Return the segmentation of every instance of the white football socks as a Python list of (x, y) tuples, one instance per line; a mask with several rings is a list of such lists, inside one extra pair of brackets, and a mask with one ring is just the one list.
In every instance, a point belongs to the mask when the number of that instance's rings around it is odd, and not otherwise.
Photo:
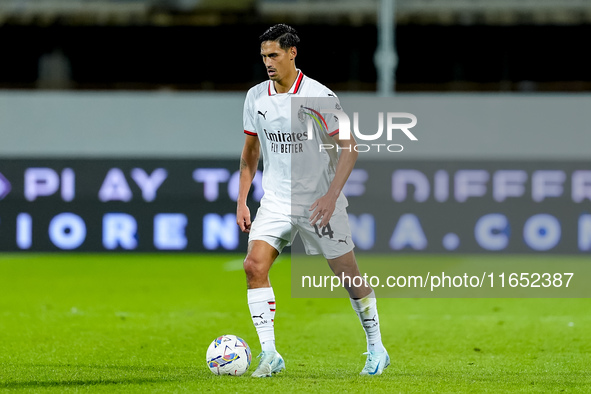
[(367, 350), (374, 352), (383, 352), (385, 349), (382, 343), (375, 294), (373, 290), (368, 296), (360, 299), (350, 299), (353, 308), (357, 314), (364, 329), (366, 334), (367, 344)]
[(261, 345), (262, 351), (276, 351), (275, 345), (274, 328), (275, 304), (275, 297), (272, 287), (266, 288), (247, 289), (247, 295), (248, 303), (253, 323), (256, 329)]

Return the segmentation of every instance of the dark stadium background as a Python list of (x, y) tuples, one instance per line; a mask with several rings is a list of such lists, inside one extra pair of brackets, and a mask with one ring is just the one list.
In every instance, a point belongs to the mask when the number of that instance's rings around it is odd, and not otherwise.
[[(0, 87), (7, 89), (35, 89), (38, 78), (38, 66), (41, 56), (60, 49), (71, 66), (71, 89), (157, 89), (163, 87), (182, 90), (244, 90), (265, 77), (258, 53), (257, 36), (278, 19), (259, 15), (255, 9), (229, 15), (220, 1), (219, 12), (196, 9), (179, 15), (178, 11), (169, 11), (169, 25), (162, 26), (148, 20), (143, 23), (110, 20), (101, 23), (87, 17), (54, 15), (52, 19), (5, 17), (0, 27), (0, 41), (2, 45), (2, 61), (0, 65)], [(433, 21), (421, 24), (403, 20), (398, 23), (395, 35), (399, 61), (396, 76), (398, 91), (440, 91), (444, 92), (465, 91), (589, 91), (591, 87), (591, 61), (584, 48), (591, 36), (591, 27), (574, 14), (571, 21), (556, 23), (534, 23), (522, 14), (514, 23), (486, 24), (476, 19), (471, 23)], [(325, 23), (303, 23), (300, 19), (286, 15), (283, 21), (294, 24), (302, 37), (301, 54), (297, 64), (318, 79), (340, 91), (375, 91), (376, 74), (373, 58), (377, 43), (376, 20), (369, 17), (355, 26), (346, 18)], [(218, 15), (215, 24), (202, 16)]]

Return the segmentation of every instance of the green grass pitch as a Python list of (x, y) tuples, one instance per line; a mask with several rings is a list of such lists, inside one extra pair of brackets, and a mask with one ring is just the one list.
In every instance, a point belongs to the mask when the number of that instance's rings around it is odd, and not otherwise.
[[(21, 254), (0, 256), (0, 390), (54, 392), (378, 392), (591, 392), (591, 299), (378, 299), (383, 339), (392, 359), (392, 365), (379, 377), (358, 377), (364, 362), (365, 339), (362, 328), (347, 299), (290, 299), (290, 261), (285, 257), (273, 267), (271, 275), (277, 300), (276, 333), (278, 349), (286, 359), (287, 371), (272, 378), (255, 380), (249, 377), (256, 364), (242, 377), (214, 376), (205, 365), (205, 350), (216, 336), (227, 333), (243, 337), (257, 355), (260, 347), (247, 307), (244, 274), (241, 270), (242, 255), (137, 255)], [(412, 256), (409, 261), (435, 257)]]

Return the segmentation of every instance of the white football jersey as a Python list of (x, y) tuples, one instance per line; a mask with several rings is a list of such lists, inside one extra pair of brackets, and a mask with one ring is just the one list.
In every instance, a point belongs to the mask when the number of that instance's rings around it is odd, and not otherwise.
[[(262, 82), (249, 90), (245, 100), (243, 117), (245, 133), (259, 138), (263, 159), (263, 176), (262, 183), (265, 194), (260, 204), (271, 211), (298, 215), (309, 216), (309, 209), (313, 202), (327, 192), (334, 175), (338, 158), (336, 143), (332, 137), (338, 132), (338, 121), (334, 115), (321, 111), (329, 106), (340, 110), (340, 104), (335, 94), (325, 86), (306, 76), (298, 69), (298, 76), (288, 93), (277, 93), (271, 80)], [(341, 193), (337, 201), (336, 211), (343, 209), (348, 205), (345, 196)], [(313, 127), (309, 130), (308, 119), (313, 119), (312, 123)], [(333, 145), (333, 149), (327, 149), (328, 145)], [(310, 131), (315, 135), (310, 139)], [(324, 144), (324, 149), (320, 149), (320, 144)]]

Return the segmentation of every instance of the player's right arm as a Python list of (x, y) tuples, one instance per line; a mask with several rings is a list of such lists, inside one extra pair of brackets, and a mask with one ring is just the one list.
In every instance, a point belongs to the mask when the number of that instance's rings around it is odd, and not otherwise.
[(258, 138), (259, 137), (247, 134), (240, 161), (240, 167), (239, 190), (237, 202), (237, 222), (242, 232), (248, 233), (250, 231), (251, 223), (250, 211), (247, 205), (246, 200), (252, 184), (253, 179), (256, 174), (260, 152), (260, 143)]

